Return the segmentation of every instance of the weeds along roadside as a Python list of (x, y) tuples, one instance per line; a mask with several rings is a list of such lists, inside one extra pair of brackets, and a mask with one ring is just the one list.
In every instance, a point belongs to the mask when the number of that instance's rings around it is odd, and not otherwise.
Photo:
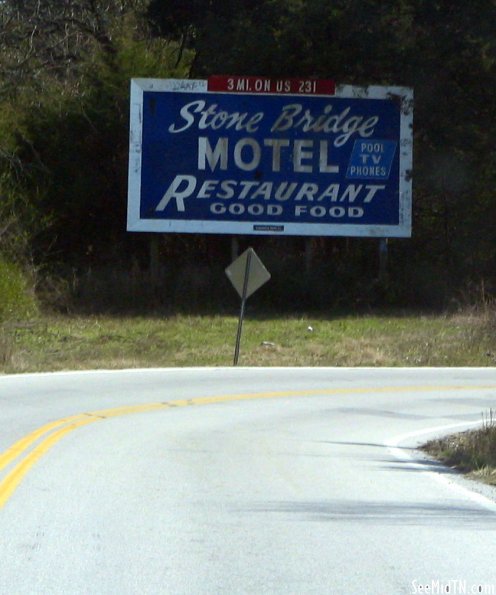
[(39, 312), (37, 301), (34, 294), (34, 284), (29, 274), (24, 271), (19, 264), (7, 261), (0, 253), (0, 366), (5, 366), (9, 364), (15, 350), (15, 342), (12, 330), (12, 324), (16, 321), (24, 321), (32, 319), (38, 316)]
[(496, 410), (491, 409), (482, 415), (482, 424), (480, 428), (429, 441), (423, 446), (423, 450), (446, 465), (467, 474), (474, 479), (496, 486)]
[[(243, 332), (241, 362), (245, 366), (490, 366), (495, 364), (496, 338), (491, 342), (483, 323), (472, 313), (468, 316), (426, 315), (418, 312), (414, 313), (364, 315), (348, 314), (300, 313), (276, 316), (272, 313), (253, 312), (248, 309)], [(238, 311), (234, 308), (229, 314), (174, 314), (158, 313), (146, 315), (96, 314), (43, 314), (32, 320), (3, 322), (3, 329), (11, 342), (4, 345), (4, 361), (0, 363), (0, 372), (28, 372), (99, 368), (209, 366), (228, 366), (232, 364), (232, 354), (237, 325)]]

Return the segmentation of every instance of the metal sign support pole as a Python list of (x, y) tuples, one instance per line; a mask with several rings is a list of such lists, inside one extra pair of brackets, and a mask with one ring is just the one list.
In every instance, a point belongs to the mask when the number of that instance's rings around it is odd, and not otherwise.
[(237, 366), (239, 358), (240, 343), (241, 339), (242, 328), (245, 310), (246, 301), (246, 297), (250, 272), (251, 263), (251, 259), (252, 255), (250, 250), (247, 255), (244, 280), (240, 313), (237, 333), (235, 350), (234, 357), (234, 361), (233, 365)]
[(308, 276), (312, 269), (313, 262), (314, 256), (314, 243), (312, 237), (306, 237), (305, 240), (305, 271)]
[(231, 240), (231, 261), (234, 261), (239, 255), (239, 241), (237, 237), (232, 235)]
[(379, 280), (381, 284), (385, 284), (387, 280), (388, 250), (388, 238), (381, 238), (379, 246)]
[(150, 240), (149, 247), (150, 251), (149, 256), (149, 268), (151, 281), (154, 286), (158, 283), (159, 275), (159, 235), (155, 233), (150, 235)]

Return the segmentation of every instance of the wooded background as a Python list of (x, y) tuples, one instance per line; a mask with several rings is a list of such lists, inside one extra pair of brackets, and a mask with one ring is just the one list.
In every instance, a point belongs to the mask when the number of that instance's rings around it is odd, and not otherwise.
[(0, 5), (0, 264), (21, 269), (42, 299), (63, 309), (112, 310), (142, 308), (197, 309), (218, 307), (226, 288), (223, 269), (232, 260), (228, 236), (160, 235), (155, 246), (159, 259), (158, 271), (149, 271), (150, 236), (126, 233), (129, 85), (131, 77), (204, 78), (214, 73), (278, 77), (316, 77), (357, 85), (402, 85), (414, 88), (413, 238), (389, 241), (388, 282), (378, 283), (378, 242), (370, 239), (314, 238), (309, 245), (301, 238), (241, 237), (241, 248), (253, 245), (272, 273), (272, 280), (258, 300), (262, 307), (283, 310), (299, 308), (356, 308), (380, 306), (446, 307), (454, 303), (492, 299), (496, 283), (496, 2), (492, 0), (243, 0), (1, 0)]

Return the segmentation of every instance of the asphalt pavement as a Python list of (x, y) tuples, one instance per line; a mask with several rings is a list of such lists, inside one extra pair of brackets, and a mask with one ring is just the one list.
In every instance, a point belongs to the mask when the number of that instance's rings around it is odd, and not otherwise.
[(215, 368), (205, 369), (136, 370), (0, 376), (0, 594), (141, 594), (330, 593), (334, 594), (480, 593), (496, 595), (496, 490), (471, 482), (424, 456), (415, 448), (429, 438), (479, 426), (484, 413), (496, 408), (496, 368), (473, 369)]

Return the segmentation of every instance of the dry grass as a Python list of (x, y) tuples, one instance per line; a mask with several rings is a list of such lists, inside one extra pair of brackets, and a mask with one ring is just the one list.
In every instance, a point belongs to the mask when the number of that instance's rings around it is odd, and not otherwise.
[(431, 441), (424, 445), (423, 449), (430, 454), (447, 465), (468, 474), (474, 478), (496, 486), (496, 412), (491, 411), (483, 417), (482, 428), (452, 435), (444, 438)]
[[(496, 362), (496, 335), (484, 314), (445, 316), (414, 315), (319, 317), (308, 316), (254, 318), (249, 312), (244, 324), (239, 365), (261, 366), (493, 366)], [(176, 316), (167, 317), (47, 316), (28, 323), (6, 325), (0, 329), (0, 372), (19, 372), (72, 369), (171, 366), (223, 366), (232, 364), (237, 324), (237, 316)]]

